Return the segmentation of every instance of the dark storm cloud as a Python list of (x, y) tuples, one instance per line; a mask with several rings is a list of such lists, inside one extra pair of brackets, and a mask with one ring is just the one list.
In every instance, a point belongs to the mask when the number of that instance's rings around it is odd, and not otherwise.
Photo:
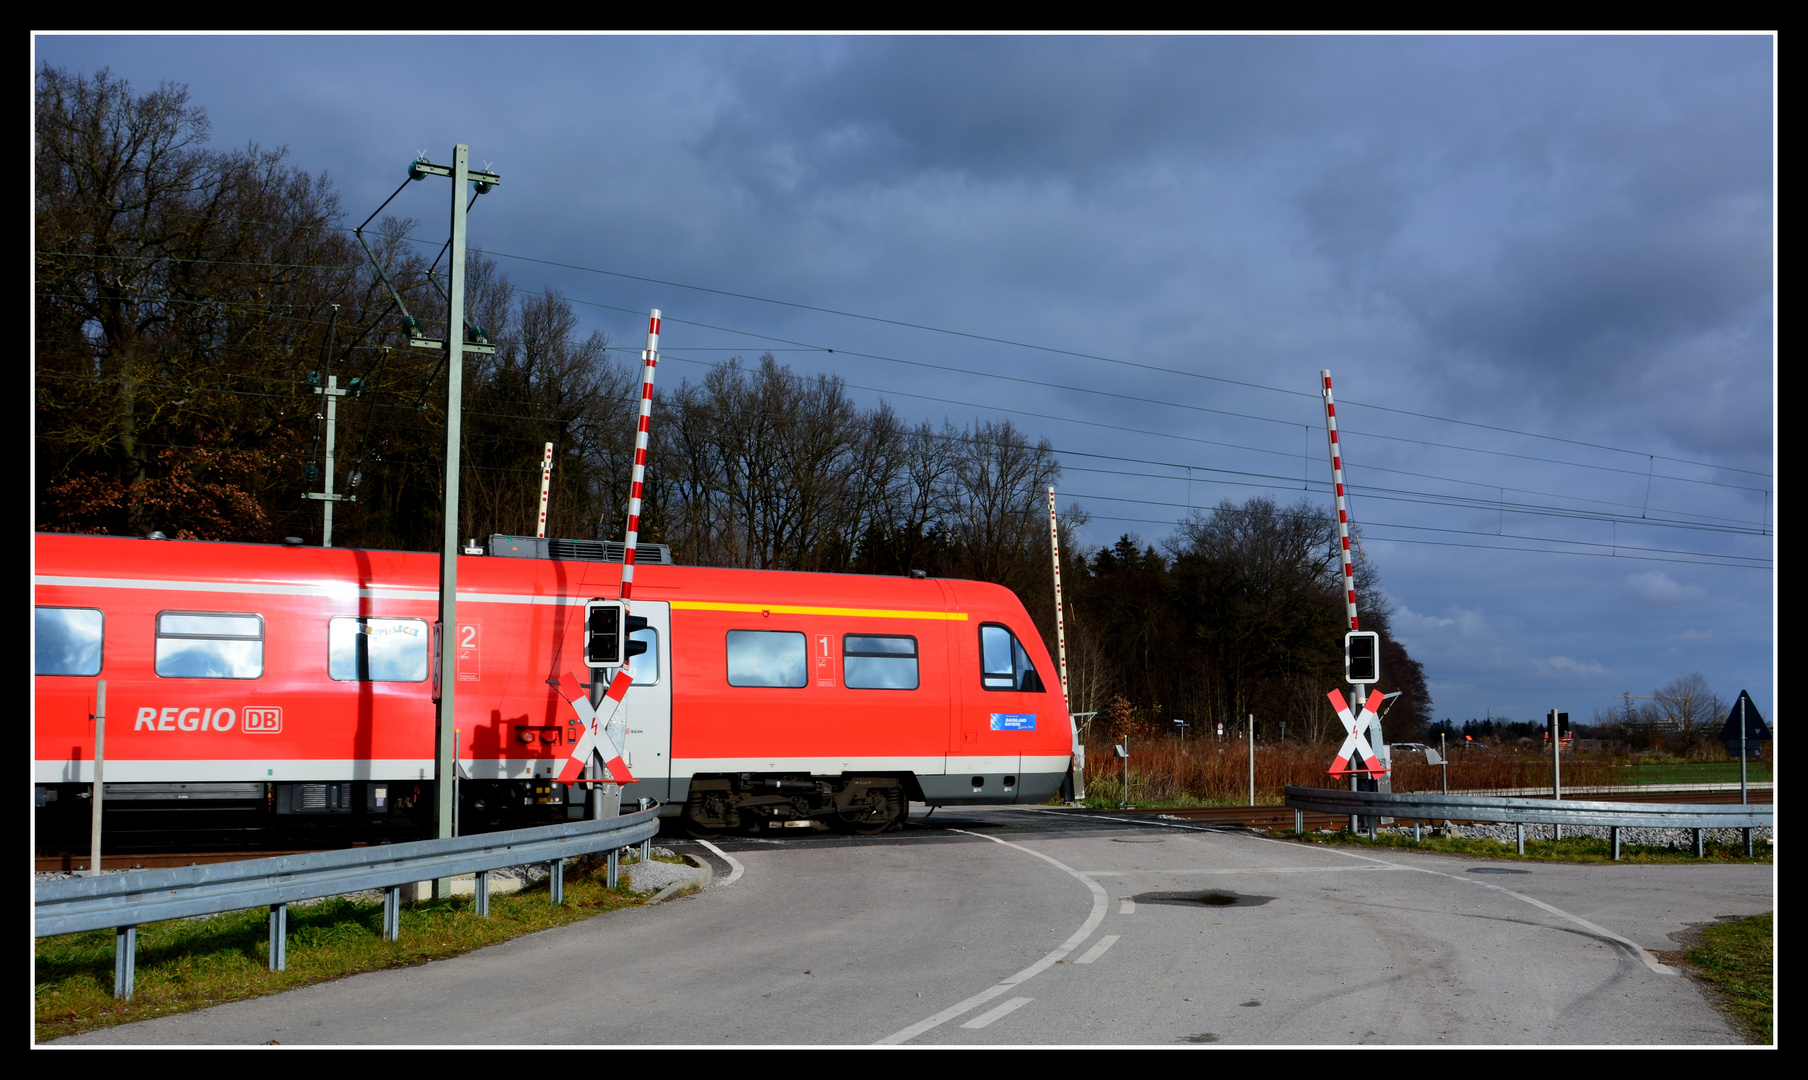
[(751, 50), (730, 68), (736, 101), (702, 143), (706, 153), (757, 175), (762, 161), (798, 162), (809, 187), (894, 182), (927, 169), (993, 180), (1055, 176), (1075, 181), (1146, 165), (1148, 158), (1207, 146), (1246, 148), (1297, 122), (1306, 105), (1287, 72), (1320, 49), (1305, 38), (1250, 43), (1231, 39), (1108, 38), (876, 38), (837, 42), (802, 42), (780, 50)]
[[(884, 38), (745, 44), (724, 56), (724, 104), (696, 146), (775, 221), (813, 217), (863, 191), (876, 213), (897, 192), (1017, 203), (966, 225), (974, 249), (1019, 242), (1035, 228), (1025, 213), (1051, 190), (1068, 192), (1072, 202), (1048, 206), (1066, 232), (1064, 258), (1019, 260), (1014, 275), (1026, 286), (1063, 281), (1158, 297), (1188, 279), (1201, 291), (1220, 289), (1213, 249), (1254, 219), (1268, 230), (1267, 268), (1253, 274), (1270, 293), (1238, 304), (1246, 310), (1275, 306), (1274, 289), (1292, 290), (1290, 323), (1342, 322), (1341, 303), (1390, 313), (1414, 348), (1383, 347), (1435, 374), (1424, 390), (1438, 407), (1461, 409), (1479, 385), (1511, 395), (1513, 408), (1573, 420), (1627, 394), (1658, 395), (1677, 380), (1645, 378), (1668, 363), (1708, 363), (1762, 384), (1767, 367), (1770, 264), (1770, 42), (1763, 38), (1625, 39)], [(1188, 254), (1099, 269), (1128, 243), (1146, 244), (1151, 229), (1177, 237)], [(1725, 447), (1725, 418), (1703, 409), (1673, 436), (1696, 451)], [(1191, 188), (1218, 188), (1193, 208), (1159, 190), (1164, 172)], [(1343, 295), (1305, 310), (1325, 274)], [(892, 240), (904, 265), (932, 265), (905, 240)], [(1304, 251), (1285, 243), (1288, 225), (1306, 239)], [(940, 174), (948, 191), (926, 192)]]

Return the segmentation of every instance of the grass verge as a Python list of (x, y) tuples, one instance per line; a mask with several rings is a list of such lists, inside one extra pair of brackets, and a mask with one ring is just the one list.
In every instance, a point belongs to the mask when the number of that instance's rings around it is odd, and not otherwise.
[(1684, 959), (1718, 991), (1720, 1007), (1759, 1044), (1774, 1044), (1773, 966), (1774, 962), (1773, 916), (1769, 913), (1748, 918), (1733, 920), (1703, 929), (1698, 944), (1684, 953)]
[[(1634, 785), (1656, 785), (1698, 783), (1738, 783), (1740, 779), (1740, 767), (1738, 761), (1728, 762), (1655, 762), (1616, 767), (1614, 781), (1621, 784)], [(1763, 783), (1771, 780), (1769, 763), (1753, 761), (1747, 764), (1747, 783)]]
[[(1525, 856), (1518, 855), (1516, 843), (1480, 838), (1429, 835), (1416, 843), (1410, 836), (1382, 833), (1375, 839), (1348, 831), (1296, 833), (1291, 830), (1276, 830), (1269, 835), (1308, 843), (1431, 851), (1462, 856), (1495, 859), (1571, 863), (1613, 862), (1609, 841), (1590, 837), (1569, 837), (1556, 841), (1527, 839)], [(1707, 862), (1771, 864), (1770, 844), (1758, 840), (1753, 858), (1746, 857), (1742, 845), (1708, 843), (1703, 858), (1697, 859), (1692, 848), (1684, 849), (1621, 844), (1621, 863), (1690, 863)]]
[(90, 1030), (255, 997), (359, 973), (440, 959), (643, 902), (630, 890), (632, 866), (624, 868), (622, 886), (614, 891), (603, 887), (603, 858), (567, 864), (564, 905), (551, 905), (545, 880), (512, 894), (492, 894), (488, 919), (475, 916), (472, 896), (402, 905), (399, 941), (382, 938), (382, 902), (338, 898), (289, 908), (285, 972), (268, 971), (268, 910), (256, 909), (193, 920), (173, 920), (139, 926), (134, 997), (130, 1002), (113, 999), (114, 933), (104, 930), (37, 940), (35, 966), (35, 1038), (40, 1042)]

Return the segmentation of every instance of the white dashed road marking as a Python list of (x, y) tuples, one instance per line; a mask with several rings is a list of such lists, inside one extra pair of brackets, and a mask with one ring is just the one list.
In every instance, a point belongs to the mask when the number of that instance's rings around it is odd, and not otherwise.
[(1119, 935), (1105, 935), (1074, 963), (1081, 964), (1090, 964), (1098, 959), (1119, 939)]
[(976, 1029), (985, 1027), (1033, 1000), (1025, 996), (1012, 999), (961, 1025), (963, 1028)]
[(1101, 923), (1107, 912), (1109, 897), (1104, 888), (1088, 876), (1041, 852), (985, 834), (958, 829), (950, 831), (978, 837), (1021, 851), (1047, 862), (1085, 884), (1093, 897), (1091, 912), (1079, 928), (1064, 942), (1037, 962), (982, 991), (926, 1019), (878, 1040), (874, 1045), (898, 1045), (970, 1011), (1054, 966), (1080, 946)]

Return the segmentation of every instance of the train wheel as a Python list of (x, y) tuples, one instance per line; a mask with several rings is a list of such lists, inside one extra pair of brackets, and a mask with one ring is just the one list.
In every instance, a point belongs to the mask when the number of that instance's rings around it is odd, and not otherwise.
[(901, 790), (893, 788), (872, 788), (865, 793), (864, 800), (836, 813), (831, 820), (839, 831), (864, 836), (876, 835), (886, 831), (898, 823), (904, 807)]

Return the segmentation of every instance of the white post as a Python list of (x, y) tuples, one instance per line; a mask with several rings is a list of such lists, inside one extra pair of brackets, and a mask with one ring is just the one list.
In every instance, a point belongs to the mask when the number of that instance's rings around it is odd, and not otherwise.
[(1255, 743), (1253, 714), (1248, 714), (1248, 718), (1246, 734), (1248, 740), (1249, 782), (1249, 804), (1252, 808), (1255, 804)]
[(546, 442), (544, 448), (542, 475), (542, 482), (538, 520), (537, 537), (544, 538), (546, 534), (550, 481), (552, 469), (554, 443)]
[(90, 871), (89, 876), (99, 877), (101, 873), (101, 848), (104, 748), (104, 732), (106, 705), (106, 680), (100, 680), (97, 684), (96, 697), (94, 769), (94, 780), (91, 800), (92, 810)]
[(1122, 746), (1124, 766), (1123, 767), (1123, 796), (1121, 802), (1121, 808), (1129, 808), (1131, 804), (1129, 797), (1128, 763), (1129, 757), (1128, 753), (1129, 737), (1126, 732)]
[(1077, 722), (1074, 717), (1070, 693), (1064, 633), (1064, 602), (1062, 592), (1055, 490), (1051, 485), (1048, 489), (1052, 565), (1055, 600), (1055, 616), (1060, 673), (1064, 704), (1069, 718), (1072, 741), (1070, 767), (1073, 777), (1072, 797), (1077, 802), (1084, 802), (1083, 751), (1080, 742)]
[[(1553, 708), (1550, 712), (1553, 764), (1553, 793), (1554, 801), (1561, 801), (1560, 768), (1560, 745), (1561, 741), (1560, 712)], [(1553, 841), (1561, 839), (1561, 824), (1553, 824)]]

